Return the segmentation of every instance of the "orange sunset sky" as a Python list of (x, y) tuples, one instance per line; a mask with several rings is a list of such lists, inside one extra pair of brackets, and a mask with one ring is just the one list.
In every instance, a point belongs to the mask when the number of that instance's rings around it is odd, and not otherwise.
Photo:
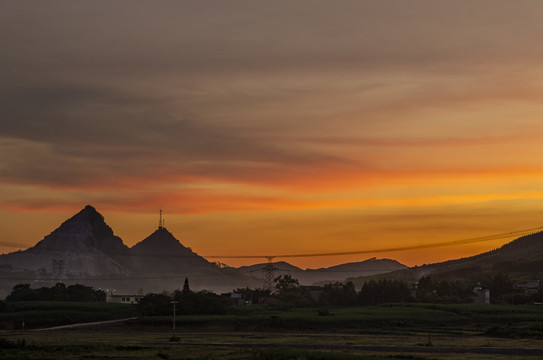
[[(472, 238), (542, 226), (543, 176), (543, 1), (403, 1), (195, 1), (58, 1), (36, 2), (3, 1), (0, 5), (0, 253), (32, 246), (87, 204), (94, 206), (127, 245), (132, 246), (156, 230), (159, 208), (164, 210), (166, 226), (179, 240), (201, 255), (262, 255), (343, 252), (414, 246)], [(378, 256), (395, 259), (410, 266), (472, 255), (499, 247), (513, 238), (446, 247), (340, 256), (280, 259), (302, 267), (321, 267)], [(212, 259), (236, 266), (264, 261), (260, 259)]]

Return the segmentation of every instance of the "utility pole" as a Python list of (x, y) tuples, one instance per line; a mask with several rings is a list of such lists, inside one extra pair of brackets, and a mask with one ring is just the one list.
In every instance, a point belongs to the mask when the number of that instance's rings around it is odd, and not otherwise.
[(171, 301), (171, 302), (173, 305), (173, 337), (177, 336), (176, 335), (176, 304), (179, 302), (177, 301)]

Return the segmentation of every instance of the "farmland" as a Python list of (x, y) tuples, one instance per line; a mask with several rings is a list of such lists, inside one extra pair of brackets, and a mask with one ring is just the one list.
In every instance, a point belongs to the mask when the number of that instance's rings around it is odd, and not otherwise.
[[(118, 324), (106, 326), (43, 331), (43, 327), (31, 324), (47, 324), (52, 326), (73, 322), (127, 317), (134, 314), (132, 306), (94, 303), (74, 304), (37, 302), (19, 305), (18, 311), (0, 314), (1, 323), (5, 326), (11, 322), (16, 324), (0, 333), (0, 357), (4, 359), (78, 359), (82, 358), (107, 359), (334, 359), (379, 359), (392, 358), (415, 359), (512, 359), (537, 358), (543, 355), (543, 308), (535, 306), (486, 305), (466, 304), (394, 304), (366, 307), (345, 307), (310, 309), (292, 309), (288, 311), (273, 311), (257, 306), (242, 308), (229, 315), (186, 315), (177, 317), (175, 337), (172, 333), (172, 320), (171, 316), (153, 317), (142, 317)], [(27, 325), (24, 330), (15, 325), (24, 317)]]

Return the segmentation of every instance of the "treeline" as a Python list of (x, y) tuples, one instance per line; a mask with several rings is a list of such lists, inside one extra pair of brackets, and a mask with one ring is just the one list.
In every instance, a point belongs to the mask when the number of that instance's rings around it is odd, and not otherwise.
[(35, 289), (31, 289), (30, 284), (19, 284), (15, 286), (11, 292), (6, 298), (6, 302), (29, 301), (63, 301), (86, 302), (106, 302), (107, 294), (101, 290), (95, 290), (94, 288), (78, 284), (71, 285), (67, 286), (62, 283), (58, 283), (51, 287), (43, 287)]
[(182, 291), (176, 290), (171, 295), (167, 293), (155, 294), (151, 293), (144, 296), (137, 305), (139, 314), (149, 316), (157, 316), (172, 315), (173, 303), (171, 302), (176, 302), (176, 314), (181, 315), (206, 314), (225, 314), (229, 312), (231, 305), (228, 299), (209, 291), (205, 290), (195, 292), (186, 289)]
[[(476, 295), (473, 288), (479, 287), (490, 290), (490, 303), (513, 304), (523, 304), (543, 301), (543, 288), (539, 288), (538, 292), (527, 295), (524, 290), (517, 287), (507, 274), (499, 273), (485, 277), (482, 283), (468, 280), (449, 281), (444, 279), (434, 279), (430, 276), (421, 277), (417, 284), (409, 284), (403, 280), (390, 279), (370, 280), (364, 283), (360, 291), (356, 290), (353, 282), (330, 284), (326, 285), (319, 291), (312, 291), (311, 287), (300, 286), (297, 280), (288, 275), (281, 276), (275, 279), (275, 290), (273, 297), (278, 300), (277, 307), (304, 307), (328, 305), (339, 306), (364, 306), (398, 302), (451, 303), (469, 303), (474, 302)], [(247, 289), (244, 293), (251, 293)]]
[(420, 302), (449, 303), (463, 303), (473, 301), (473, 288), (478, 287), (489, 290), (490, 294), (490, 303), (497, 304), (525, 304), (543, 301), (543, 288), (540, 287), (527, 294), (524, 289), (516, 285), (515, 281), (506, 273), (500, 272), (495, 273), (489, 273), (478, 277), (479, 281), (471, 280), (473, 281), (465, 280), (449, 281), (441, 279), (435, 279), (430, 276), (422, 277), (418, 282), (417, 296), (416, 300)]
[[(329, 284), (322, 287), (313, 287), (301, 286), (298, 281), (290, 275), (283, 275), (274, 279), (275, 285), (274, 291), (259, 289), (242, 288), (233, 291), (241, 296), (242, 302), (248, 304), (262, 304), (279, 309), (287, 309), (296, 307), (341, 306), (368, 306), (386, 303), (416, 302), (435, 303), (469, 303), (475, 300), (474, 287), (490, 289), (490, 303), (517, 304), (539, 302), (543, 301), (543, 291), (541, 287), (537, 292), (526, 295), (523, 289), (519, 289), (506, 274), (498, 273), (486, 277), (482, 283), (465, 280), (450, 281), (429, 276), (421, 277), (417, 284), (409, 284), (403, 280), (390, 279), (368, 280), (358, 292), (352, 282)], [(187, 281), (182, 291), (177, 290), (172, 293), (148, 294), (141, 299), (137, 305), (138, 312), (142, 315), (151, 316), (172, 315), (173, 301), (176, 305), (176, 311), (178, 315), (201, 314), (225, 314), (231, 312), (234, 307), (229, 297), (221, 296), (206, 290), (195, 292), (190, 290)], [(81, 284), (69, 285), (59, 283), (52, 287), (30, 288), (29, 284), (17, 284), (6, 298), (6, 302), (31, 301), (64, 301), (87, 302), (106, 302), (106, 293)], [(6, 303), (0, 301), (0, 310)]]
[(288, 275), (284, 275), (275, 279), (275, 296), (280, 302), (280, 306), (287, 307), (328, 306), (326, 305), (341, 306), (374, 305), (383, 303), (396, 302), (410, 302), (416, 300), (411, 294), (409, 285), (403, 281), (391, 279), (371, 280), (363, 285), (361, 291), (357, 291), (353, 283), (349, 281), (344, 284), (338, 283), (325, 285), (320, 291), (311, 287), (300, 286), (297, 280)]
[(325, 305), (352, 306), (358, 305), (365, 306), (376, 305), (386, 303), (419, 302), (456, 303), (466, 303), (473, 302), (473, 285), (461, 282), (434, 281), (429, 277), (424, 277), (419, 280), (418, 286), (408, 284), (407, 282), (401, 280), (391, 279), (370, 280), (364, 283), (360, 291), (356, 292), (353, 282), (348, 282), (344, 284), (330, 284), (325, 286), (320, 296), (320, 303)]

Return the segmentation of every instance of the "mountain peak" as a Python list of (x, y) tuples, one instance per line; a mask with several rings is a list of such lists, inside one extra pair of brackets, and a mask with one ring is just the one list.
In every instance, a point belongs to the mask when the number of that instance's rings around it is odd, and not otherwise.
[(89, 205), (64, 222), (56, 229), (40, 241), (33, 247), (21, 252), (8, 254), (2, 259), (3, 263), (15, 269), (37, 270), (41, 272), (60, 279), (68, 275), (91, 276), (110, 274), (125, 274), (128, 270), (124, 264), (129, 251), (120, 238), (114, 235), (113, 231), (105, 222), (104, 217), (93, 207)]
[(163, 226), (159, 226), (153, 233), (143, 240), (131, 248), (137, 252), (141, 252), (157, 254), (169, 254), (181, 252), (190, 252), (190, 250), (183, 246), (176, 237)]
[(127, 250), (121, 239), (114, 235), (113, 231), (105, 222), (104, 217), (93, 207), (88, 205), (79, 212), (63, 223), (55, 230), (36, 245), (35, 249), (48, 250), (64, 251), (68, 250), (77, 252), (84, 251), (91, 248), (107, 252), (113, 251), (116, 252)]
[(146, 271), (153, 271), (157, 273), (177, 273), (181, 271), (191, 272), (198, 268), (200, 272), (210, 271), (214, 272), (217, 270), (215, 265), (211, 264), (207, 260), (193, 252), (190, 248), (183, 246), (179, 240), (163, 226), (159, 226), (159, 228), (146, 238), (132, 247), (130, 250), (131, 254), (135, 256), (135, 264), (134, 268), (146, 269)]
[(96, 225), (100, 226), (104, 225), (108, 227), (105, 223), (104, 217), (91, 205), (86, 205), (82, 210), (63, 223), (62, 225), (70, 223), (79, 222), (90, 222)]
[(82, 211), (83, 213), (83, 211), (88, 212), (98, 213), (94, 207), (90, 205), (86, 205)]

